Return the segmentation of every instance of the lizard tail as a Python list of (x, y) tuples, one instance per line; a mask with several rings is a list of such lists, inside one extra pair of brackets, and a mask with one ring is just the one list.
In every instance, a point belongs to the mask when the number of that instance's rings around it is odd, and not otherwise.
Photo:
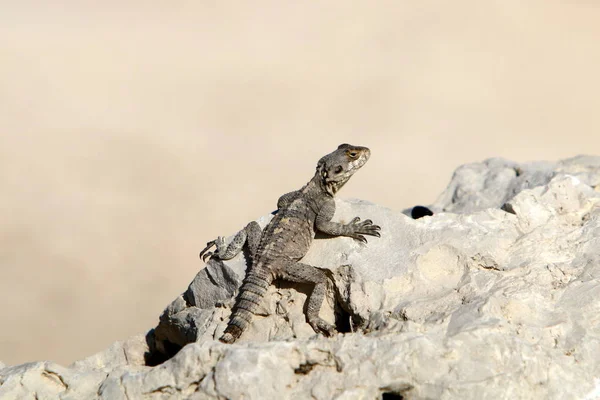
[(271, 275), (264, 276), (251, 272), (245, 279), (239, 294), (227, 327), (223, 335), (219, 340), (224, 343), (233, 343), (238, 339), (248, 326), (254, 314), (260, 305), (265, 294), (272, 281)]

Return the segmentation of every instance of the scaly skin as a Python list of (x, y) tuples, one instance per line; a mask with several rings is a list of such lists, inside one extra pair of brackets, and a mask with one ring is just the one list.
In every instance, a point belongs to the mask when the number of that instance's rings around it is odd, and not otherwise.
[[(251, 222), (237, 234), (228, 246), (222, 237), (208, 243), (199, 256), (204, 260), (210, 256), (226, 260), (232, 258), (240, 252), (246, 242), (250, 251), (251, 263), (237, 298), (227, 327), (220, 340), (225, 343), (232, 343), (239, 338), (247, 327), (260, 304), (269, 286), (275, 278), (295, 282), (314, 284), (314, 288), (307, 301), (307, 321), (317, 333), (322, 333), (328, 336), (335, 332), (334, 327), (318, 316), (326, 292), (327, 278), (323, 271), (315, 267), (299, 262), (307, 252), (317, 230), (332, 236), (348, 236), (366, 244), (365, 235), (380, 237), (380, 227), (373, 224), (371, 220), (362, 221), (357, 217), (346, 225), (331, 221), (335, 211), (334, 195), (370, 157), (370, 150), (365, 147), (342, 144), (333, 152), (323, 157), (318, 163), (314, 177), (302, 189), (282, 195), (278, 202), (278, 211), (262, 232), (256, 222)], [(214, 244), (217, 249), (215, 253), (207, 252)]]

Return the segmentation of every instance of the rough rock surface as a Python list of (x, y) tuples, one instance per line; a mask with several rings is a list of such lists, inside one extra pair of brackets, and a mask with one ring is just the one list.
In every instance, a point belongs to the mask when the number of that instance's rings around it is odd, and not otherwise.
[[(365, 246), (347, 238), (318, 238), (303, 261), (329, 270), (332, 281), (329, 300), (324, 303), (320, 316), (336, 324), (341, 333), (331, 338), (318, 337), (306, 322), (303, 311), (308, 287), (281, 283), (271, 287), (259, 314), (237, 344), (227, 346), (215, 340), (225, 327), (235, 291), (244, 276), (245, 258), (241, 255), (227, 263), (212, 261), (198, 273), (186, 292), (166, 308), (155, 331), (128, 340), (66, 368), (46, 361), (11, 367), (0, 365), (0, 399), (41, 399), (178, 399), (269, 399), (274, 398), (357, 399), (394, 398), (398, 399), (565, 398), (591, 399), (600, 397), (600, 220), (600, 157), (578, 157), (554, 163), (519, 164), (499, 159), (459, 167), (445, 192), (431, 207), (437, 214), (414, 221), (400, 212), (357, 200), (339, 201), (335, 219), (345, 222), (357, 214), (382, 226), (382, 236)], [(270, 216), (258, 220), (264, 225)]]

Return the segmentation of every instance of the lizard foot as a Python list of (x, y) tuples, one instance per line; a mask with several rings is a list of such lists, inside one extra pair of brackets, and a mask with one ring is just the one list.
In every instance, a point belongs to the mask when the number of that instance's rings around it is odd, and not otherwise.
[[(225, 241), (224, 237), (220, 237), (207, 243), (206, 247), (200, 252), (199, 256), (205, 263), (208, 258), (215, 256), (220, 258), (221, 253), (225, 248)], [(216, 246), (215, 252), (208, 251), (212, 246)]]
[(205, 262), (207, 258), (213, 254), (212, 252), (208, 252), (208, 251), (211, 247), (215, 245), (216, 241), (217, 240), (212, 240), (206, 244), (206, 246), (199, 254), (199, 258), (203, 261)]
[(363, 243), (367, 243), (367, 239), (362, 235), (367, 235), (371, 236), (380, 237), (380, 226), (373, 224), (372, 220), (368, 219), (361, 222), (359, 217), (355, 217), (348, 225), (352, 230), (352, 232), (349, 236)]
[(335, 327), (324, 320), (320, 318), (316, 318), (315, 320), (309, 321), (309, 323), (315, 332), (320, 333), (327, 337), (330, 337), (336, 332)]

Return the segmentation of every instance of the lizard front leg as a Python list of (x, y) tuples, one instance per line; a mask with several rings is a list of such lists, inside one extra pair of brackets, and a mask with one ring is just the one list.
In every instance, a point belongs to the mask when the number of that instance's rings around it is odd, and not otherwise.
[(355, 217), (348, 225), (330, 221), (335, 213), (335, 201), (332, 199), (324, 204), (318, 214), (315, 221), (315, 225), (318, 230), (324, 233), (334, 236), (346, 236), (367, 244), (367, 240), (364, 235), (380, 237), (380, 226), (374, 224), (370, 219), (360, 222), (360, 217)]
[[(251, 257), (253, 260), (262, 234), (262, 230), (256, 221), (252, 221), (236, 234), (231, 242), (227, 245), (223, 236), (207, 243), (206, 247), (200, 252), (199, 256), (204, 262), (209, 257), (214, 256), (222, 260), (229, 260), (236, 256), (247, 242)], [(216, 246), (215, 252), (210, 252), (209, 249), (214, 246)]]

